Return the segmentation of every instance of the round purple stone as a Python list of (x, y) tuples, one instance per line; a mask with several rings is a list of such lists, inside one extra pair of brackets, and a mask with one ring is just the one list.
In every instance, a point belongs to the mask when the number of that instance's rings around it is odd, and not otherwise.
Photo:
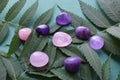
[(79, 39), (85, 40), (89, 39), (90, 35), (91, 35), (90, 30), (89, 28), (82, 26), (78, 26), (80, 27), (77, 27), (75, 31), (76, 35)]
[(92, 49), (96, 50), (100, 50), (104, 45), (104, 41), (102, 37), (97, 35), (95, 35), (91, 37), (89, 41), (89, 44)]
[(41, 35), (48, 35), (49, 33), (49, 26), (44, 24), (43, 24), (41, 25), (40, 25), (36, 28), (36, 32)]
[(56, 18), (56, 23), (62, 26), (64, 26), (70, 24), (72, 20), (70, 15), (69, 14), (65, 12), (61, 12)]
[(64, 60), (64, 64), (65, 68), (68, 72), (72, 72), (73, 73), (78, 71), (80, 66), (81, 60), (81, 58), (77, 56), (72, 56), (74, 57), (69, 57)]

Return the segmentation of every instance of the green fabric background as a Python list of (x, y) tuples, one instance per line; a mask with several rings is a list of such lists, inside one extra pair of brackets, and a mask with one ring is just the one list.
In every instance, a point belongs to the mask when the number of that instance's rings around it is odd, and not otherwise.
[[(31, 20), (31, 24), (33, 24), (36, 18), (44, 12), (50, 8), (54, 6), (58, 5), (66, 10), (67, 10), (80, 16), (84, 18), (85, 18), (81, 11), (79, 4), (77, 0), (39, 0), (39, 7), (32, 21)], [(5, 45), (8, 44), (9, 44), (11, 40), (13, 35), (14, 35), (14, 27), (12, 26), (10, 26), (9, 34), (7, 38), (0, 46), (0, 51), (2, 51), (7, 52), (9, 48), (9, 47)], [(120, 63), (112, 59), (111, 60), (111, 80), (115, 80), (119, 71), (120, 71)], [(25, 6), (19, 14), (12, 22), (17, 23), (18, 23), (19, 20), (22, 15), (25, 11), (27, 9), (36, 1), (34, 0), (27, 0), (27, 2)], [(8, 10), (17, 0), (9, 0), (9, 2), (7, 6), (1, 14), (3, 16), (0, 16), (0, 19), (4, 19), (4, 17)], [(98, 8), (98, 6), (96, 2), (96, 0), (82, 0), (85, 2), (93, 6), (94, 7)], [(107, 59), (107, 55), (101, 51), (97, 54), (99, 54), (101, 59), (101, 63), (102, 63)], [(58, 8), (56, 7), (55, 6), (54, 15), (50, 23), (51, 24), (53, 22), (55, 22), (55, 18), (58, 13), (60, 12)]]

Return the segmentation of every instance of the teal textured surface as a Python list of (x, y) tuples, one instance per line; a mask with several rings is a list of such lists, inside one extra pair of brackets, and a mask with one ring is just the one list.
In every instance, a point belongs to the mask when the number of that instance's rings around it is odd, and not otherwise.
[[(82, 17), (85, 18), (81, 11), (79, 4), (77, 0), (39, 0), (39, 7), (32, 21), (31, 20), (31, 24), (33, 24), (36, 18), (44, 12), (50, 8), (56, 6), (57, 5), (58, 5), (66, 10), (71, 12), (77, 14), (77, 15)], [(14, 34), (14, 29), (16, 29), (12, 26), (10, 26), (9, 34), (6, 40), (1, 44), (0, 45), (0, 51), (2, 51), (7, 52), (9, 48), (9, 47), (5, 45), (8, 44), (9, 44)], [(117, 75), (120, 70), (120, 63), (112, 59), (111, 60), (111, 80), (115, 80), (117, 77)], [(27, 9), (37, 0), (27, 0), (27, 4), (26, 2), (25, 6), (19, 14), (12, 22), (17, 23), (20, 18), (25, 11)], [(12, 5), (13, 4), (18, 0), (9, 0), (9, 2), (7, 6), (1, 14), (3, 16), (0, 16), (0, 19), (4, 19), (4, 17), (7, 12)], [(98, 8), (98, 6), (96, 2), (96, 0), (81, 0), (89, 4), (94, 7)], [(101, 63), (102, 63), (107, 59), (107, 55), (102, 51), (98, 51), (100, 52), (98, 53), (101, 59)], [(51, 21), (50, 20), (50, 24), (54, 22), (55, 22), (56, 15), (60, 12), (58, 8), (56, 7), (55, 7), (54, 12), (54, 14)]]

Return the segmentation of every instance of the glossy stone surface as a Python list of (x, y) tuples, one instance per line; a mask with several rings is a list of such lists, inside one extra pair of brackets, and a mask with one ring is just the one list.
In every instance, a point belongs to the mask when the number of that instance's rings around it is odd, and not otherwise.
[(90, 29), (86, 27), (82, 26), (78, 26), (80, 27), (77, 27), (75, 31), (76, 35), (79, 39), (85, 40), (89, 39), (89, 38), (91, 34)]
[(18, 35), (21, 40), (26, 41), (31, 33), (33, 31), (29, 28), (23, 28), (19, 30)]
[(64, 64), (65, 68), (68, 72), (73, 72), (73, 73), (78, 71), (80, 66), (81, 60), (81, 58), (77, 56), (72, 56), (74, 57), (69, 57), (64, 60)]
[(41, 68), (47, 65), (47, 64), (49, 60), (49, 58), (47, 54), (43, 52), (39, 51), (34, 51), (36, 52), (32, 53), (29, 60), (32, 66), (36, 67)]
[(43, 24), (41, 25), (40, 25), (36, 28), (36, 32), (41, 35), (48, 35), (49, 33), (49, 26), (44, 24)]
[(53, 37), (52, 40), (53, 45), (57, 47), (65, 47), (71, 44), (72, 40), (71, 36), (68, 34), (64, 32), (56, 32)]
[(69, 14), (65, 12), (61, 12), (56, 18), (56, 23), (62, 26), (64, 26), (70, 24), (72, 20), (70, 15)]
[(97, 35), (95, 35), (91, 37), (89, 41), (89, 44), (92, 49), (96, 50), (100, 50), (104, 45), (104, 41), (102, 37)]

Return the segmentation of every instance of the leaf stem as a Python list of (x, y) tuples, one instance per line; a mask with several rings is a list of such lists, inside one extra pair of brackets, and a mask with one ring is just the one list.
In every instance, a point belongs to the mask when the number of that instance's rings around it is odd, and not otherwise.
[(9, 21), (4, 20), (0, 20), (1, 22), (9, 24), (15, 27), (19, 26), (19, 24), (16, 24)]
[(18, 78), (22, 77), (28, 70), (25, 70)]
[(6, 22), (9, 24), (16, 27), (20, 25), (10, 22)]

